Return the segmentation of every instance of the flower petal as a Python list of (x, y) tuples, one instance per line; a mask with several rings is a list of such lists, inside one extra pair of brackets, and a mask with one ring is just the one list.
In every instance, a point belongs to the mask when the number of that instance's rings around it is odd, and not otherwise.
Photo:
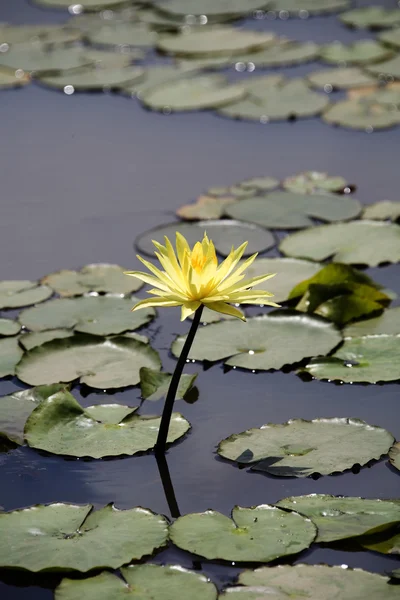
[(162, 298), (149, 298), (140, 301), (136, 304), (134, 306), (131, 310), (134, 311), (142, 308), (155, 307), (170, 307), (179, 306), (180, 304), (179, 302), (175, 302)]
[(194, 313), (201, 304), (201, 303), (197, 301), (192, 301), (194, 302), (189, 302), (182, 305), (181, 312), (181, 321), (183, 321), (189, 316)]
[(207, 308), (219, 313), (226, 314), (240, 319), (243, 321), (247, 321), (244, 315), (241, 311), (234, 307), (224, 302), (215, 302), (213, 303), (207, 304)]

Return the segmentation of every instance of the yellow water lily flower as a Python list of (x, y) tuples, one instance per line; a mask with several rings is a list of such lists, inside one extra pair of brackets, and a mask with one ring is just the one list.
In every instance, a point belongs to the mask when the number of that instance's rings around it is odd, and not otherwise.
[(137, 257), (149, 270), (152, 274), (136, 271), (126, 272), (127, 275), (133, 276), (155, 287), (147, 293), (157, 297), (143, 300), (137, 303), (132, 310), (151, 307), (170, 307), (181, 306), (181, 317), (182, 321), (195, 312), (202, 304), (212, 310), (245, 320), (243, 313), (228, 303), (264, 304), (279, 307), (279, 305), (267, 300), (272, 294), (266, 291), (254, 291), (250, 289), (276, 275), (268, 274), (244, 280), (244, 272), (255, 260), (257, 253), (253, 255), (237, 266), (247, 246), (247, 241), (235, 250), (233, 247), (227, 258), (219, 265), (213, 242), (204, 234), (202, 242), (197, 242), (192, 249), (183, 235), (176, 232), (176, 254), (169, 239), (165, 236), (165, 246), (153, 240), (156, 249), (155, 253), (164, 270), (159, 269), (138, 255)]

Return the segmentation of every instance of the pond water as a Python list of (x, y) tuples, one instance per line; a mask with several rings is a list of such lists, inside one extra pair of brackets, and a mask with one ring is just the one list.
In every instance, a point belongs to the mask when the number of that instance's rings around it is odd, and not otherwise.
[[(385, 199), (398, 200), (398, 163), (400, 128), (371, 134), (330, 127), (316, 119), (264, 125), (230, 120), (207, 113), (164, 115), (143, 110), (138, 103), (112, 94), (68, 96), (32, 85), (24, 90), (0, 92), (1, 138), (0, 152), (1, 192), (0, 251), (2, 258), (2, 279), (34, 279), (63, 268), (74, 268), (93, 262), (110, 262), (136, 269), (137, 264), (132, 240), (145, 230), (172, 220), (176, 209), (211, 186), (226, 185), (263, 173), (279, 178), (310, 169), (341, 175), (357, 185), (356, 197), (365, 204)], [(167, 457), (176, 497), (181, 514), (212, 508), (228, 515), (234, 505), (248, 506), (275, 502), (287, 496), (314, 493), (386, 498), (399, 497), (399, 474), (384, 461), (354, 472), (314, 479), (276, 478), (239, 469), (217, 458), (215, 451), (218, 442), (232, 433), (269, 422), (280, 423), (292, 418), (356, 417), (388, 429), (398, 439), (400, 435), (398, 384), (376, 385), (335, 385), (319, 381), (304, 382), (294, 373), (257, 373), (231, 371), (225, 374), (220, 364), (204, 371), (200, 364), (189, 364), (186, 372), (198, 372), (199, 399), (192, 405), (179, 400), (176, 406), (194, 426), (187, 438), (169, 449)], [(121, 509), (140, 505), (170, 516), (154, 455), (112, 460), (65, 460), (23, 447), (0, 455), (0, 504), (7, 510), (32, 504), (59, 501), (94, 504), (97, 508), (112, 501)], [(294, 38), (319, 42), (367, 37), (343, 28), (335, 16), (270, 22), (267, 28)], [(345, 564), (384, 574), (399, 566), (396, 558), (367, 552), (351, 552), (320, 548), (298, 555), (295, 562)], [(59, 579), (5, 573), (0, 573), (0, 597), (6, 600), (49, 600)], [(167, 372), (173, 370), (175, 362), (168, 352), (175, 335), (187, 331), (187, 323), (181, 324), (176, 310), (160, 311), (157, 320), (142, 332), (150, 336)], [(38, 9), (21, 0), (1, 2), (0, 20), (12, 23), (59, 22), (63, 13)], [(109, 401), (137, 405), (140, 393), (138, 387), (111, 395), (95, 392), (82, 397), (77, 386), (72, 392), (84, 406)], [(234, 566), (201, 562), (196, 563), (219, 587), (231, 582), (239, 570)], [(400, 270), (397, 265), (368, 270), (376, 280), (400, 294)], [(192, 566), (191, 555), (172, 547), (153, 557), (152, 562)], [(22, 384), (12, 379), (0, 381), (0, 395), (22, 388)], [(314, 63), (284, 71), (290, 75), (301, 74), (316, 67)], [(144, 408), (148, 414), (161, 413), (162, 401)]]

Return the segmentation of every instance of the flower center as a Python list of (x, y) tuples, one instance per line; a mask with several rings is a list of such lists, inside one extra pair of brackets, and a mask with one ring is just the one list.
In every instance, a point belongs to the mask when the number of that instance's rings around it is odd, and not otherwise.
[(199, 274), (201, 273), (205, 265), (207, 258), (203, 251), (202, 243), (197, 242), (194, 247), (190, 257), (190, 262), (193, 269)]

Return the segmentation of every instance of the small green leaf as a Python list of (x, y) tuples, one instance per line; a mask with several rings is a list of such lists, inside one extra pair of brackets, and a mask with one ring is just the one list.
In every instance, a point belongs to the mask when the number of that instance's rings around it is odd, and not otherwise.
[(392, 56), (392, 52), (374, 40), (364, 39), (366, 40), (358, 40), (348, 45), (336, 42), (322, 46), (321, 51), (321, 57), (324, 62), (339, 64), (342, 66), (351, 65), (359, 65), (370, 64), (384, 60)]
[(365, 6), (367, 7), (357, 8), (341, 14), (339, 18), (343, 23), (353, 28), (368, 29), (372, 29), (391, 28), (400, 23), (400, 14), (397, 8), (390, 9), (380, 6)]
[(23, 354), (21, 347), (20, 347), (16, 338), (12, 337), (13, 338), (8, 338), (0, 339), (0, 377), (5, 377), (10, 375), (14, 375), (16, 366), (19, 362)]
[(312, 72), (306, 77), (312, 86), (318, 89), (322, 89), (329, 93), (332, 91), (337, 90), (356, 88), (367, 86), (376, 85), (376, 78), (366, 73), (359, 67), (338, 67), (336, 68), (324, 69)]
[(363, 210), (362, 217), (363, 219), (378, 220), (386, 220), (397, 221), (400, 217), (400, 202), (385, 201), (381, 201), (371, 205), (369, 205)]
[(5, 318), (0, 318), (0, 336), (13, 336), (19, 333), (21, 327), (19, 323), (11, 319)]
[(17, 308), (42, 302), (50, 297), (54, 293), (48, 286), (38, 286), (37, 282), (29, 281), (15, 281), (11, 280), (9, 281), (0, 281), (0, 309), (13, 308)]
[(346, 179), (340, 176), (331, 176), (324, 172), (312, 171), (301, 173), (285, 178), (282, 183), (283, 188), (291, 192), (302, 194), (308, 194), (332, 192), (342, 192), (347, 185)]
[[(168, 391), (172, 377), (171, 374), (143, 367), (140, 371), (140, 381), (142, 398), (152, 401), (160, 400), (165, 397)], [(180, 379), (177, 393), (175, 399), (183, 399), (185, 395), (193, 386), (194, 382), (197, 378), (197, 374), (191, 375), (187, 374), (183, 374)]]

